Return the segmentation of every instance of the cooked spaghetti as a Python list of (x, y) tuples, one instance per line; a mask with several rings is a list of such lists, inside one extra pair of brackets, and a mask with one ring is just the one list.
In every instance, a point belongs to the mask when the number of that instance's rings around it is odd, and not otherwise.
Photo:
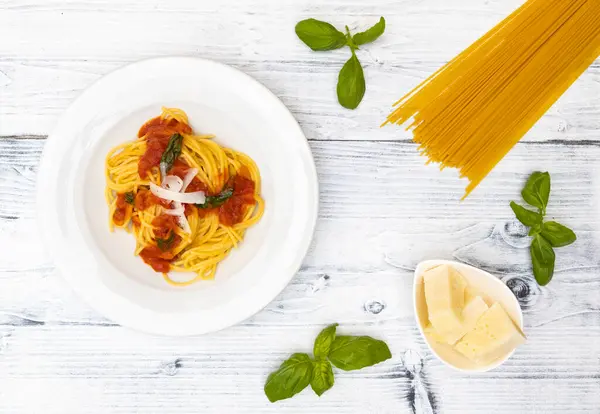
[[(213, 279), (217, 266), (243, 239), (244, 231), (261, 219), (265, 205), (260, 195), (260, 175), (256, 165), (247, 155), (218, 145), (210, 135), (194, 135), (185, 112), (174, 108), (164, 108), (161, 115), (146, 122), (139, 131), (137, 139), (117, 146), (108, 153), (105, 164), (106, 182), (106, 199), (109, 206), (109, 224), (111, 231), (118, 227), (132, 233), (136, 240), (135, 253), (156, 271), (162, 273), (167, 282), (174, 285), (188, 285), (202, 279)], [(169, 275), (169, 271), (194, 272), (196, 276), (185, 282), (174, 281)]]
[(479, 184), (496, 165), (600, 54), (600, 0), (529, 0), (498, 25), (398, 101), (386, 122), (401, 124), (411, 121), (406, 129), (412, 129), (414, 141), (420, 144), (420, 150), (430, 161), (440, 163), (442, 167), (451, 167), (459, 169), (461, 177), (467, 177), (469, 181), (464, 198)]

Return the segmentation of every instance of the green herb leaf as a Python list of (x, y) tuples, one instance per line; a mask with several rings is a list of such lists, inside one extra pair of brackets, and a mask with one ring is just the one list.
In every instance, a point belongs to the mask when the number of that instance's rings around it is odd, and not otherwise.
[(367, 336), (337, 336), (332, 345), (330, 351), (328, 358), (336, 367), (346, 371), (355, 370), (374, 365), (391, 358), (391, 353), (386, 343)]
[(524, 200), (529, 204), (539, 209), (542, 215), (545, 215), (546, 207), (548, 203), (551, 185), (550, 175), (546, 172), (534, 172), (529, 178), (521, 193)]
[(565, 226), (553, 221), (549, 221), (544, 223), (541, 231), (541, 235), (549, 242), (552, 247), (561, 247), (566, 246), (575, 242), (577, 238), (575, 234), (572, 230)]
[(160, 162), (161, 168), (165, 173), (169, 171), (172, 167), (174, 163), (181, 153), (182, 149), (183, 136), (178, 133), (174, 133), (170, 138), (166, 148), (162, 155)]
[(360, 103), (365, 93), (366, 87), (363, 69), (353, 49), (351, 58), (345, 63), (340, 72), (338, 78), (337, 88), (338, 102), (344, 107), (350, 109), (355, 109)]
[(346, 43), (349, 48), (350, 46), (351, 51), (358, 50), (359, 48), (357, 44), (355, 42), (348, 26), (346, 24), (345, 28), (346, 30)]
[(321, 357), (327, 357), (329, 353), (332, 344), (335, 339), (337, 323), (336, 323), (329, 326), (322, 330), (315, 340), (314, 345), (313, 353), (316, 358)]
[(534, 236), (537, 234), (541, 233), (542, 228), (543, 227), (539, 224), (530, 228), (530, 230), (528, 234), (530, 236)]
[(206, 209), (215, 208), (220, 206), (226, 202), (230, 198), (231, 198), (234, 192), (233, 188), (229, 187), (220, 192), (220, 193), (214, 196), (206, 196), (205, 203), (201, 204), (195, 204), (196, 208)]
[(132, 192), (126, 192), (124, 195), (125, 202), (126, 202), (133, 205), (135, 200), (135, 194)]
[(361, 45), (372, 42), (382, 35), (385, 30), (385, 21), (384, 17), (381, 17), (378, 23), (373, 26), (364, 32), (358, 33), (353, 36), (353, 40), (356, 45)]
[(160, 250), (164, 252), (170, 250), (174, 241), (175, 237), (175, 232), (171, 231), (167, 239), (157, 238), (156, 240), (157, 246)]
[(530, 247), (531, 259), (532, 257), (533, 272), (536, 280), (540, 286), (544, 286), (548, 284), (552, 278), (554, 270), (555, 260), (555, 254), (552, 247), (548, 241), (538, 234), (535, 237)]
[(531, 211), (517, 204), (513, 201), (511, 201), (510, 206), (515, 214), (517, 219), (524, 225), (529, 227), (533, 227), (541, 224), (543, 219), (542, 215), (536, 212)]
[(311, 382), (313, 371), (313, 364), (309, 356), (304, 353), (295, 353), (287, 360), (283, 362), (278, 370), (270, 374), (264, 386), (264, 391), (269, 400), (272, 402), (289, 398), (302, 391)]
[(298, 37), (309, 47), (315, 51), (326, 51), (340, 48), (346, 45), (346, 38), (344, 34), (336, 29), (334, 26), (328, 23), (311, 18), (298, 22), (295, 27), (295, 31)]
[(316, 394), (320, 397), (323, 393), (331, 388), (334, 384), (334, 376), (331, 364), (330, 362), (326, 360), (321, 359), (314, 362), (313, 367), (313, 373), (312, 378), (310, 383), (311, 387)]

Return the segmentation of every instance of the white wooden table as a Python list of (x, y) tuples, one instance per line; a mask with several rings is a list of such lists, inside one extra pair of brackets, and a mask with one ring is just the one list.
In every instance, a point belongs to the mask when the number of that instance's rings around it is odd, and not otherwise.
[[(596, 62), (466, 201), (459, 203), (465, 184), (452, 172), (426, 166), (407, 136), (398, 127), (377, 128), (396, 99), (506, 16), (522, 0), (171, 0), (0, 0), (0, 413), (299, 413), (600, 413), (600, 228), (597, 167), (600, 156), (600, 62)], [(264, 310), (244, 323), (219, 333), (187, 339), (151, 337), (124, 329), (99, 316), (71, 292), (42, 248), (36, 229), (34, 205), (36, 173), (44, 141), (60, 114), (77, 95), (99, 77), (131, 61), (166, 55), (200, 56), (227, 63), (255, 77), (277, 94), (296, 116), (310, 142), (316, 160), (321, 186), (321, 209), (314, 241), (301, 269), (283, 293)], [(410, 293), (414, 264), (429, 258), (454, 258), (489, 270), (510, 285), (523, 306), (529, 341), (504, 366), (488, 374), (469, 375), (453, 372), (432, 357), (415, 327)], [(315, 334), (330, 322), (340, 322), (340, 332), (369, 334), (387, 340), (393, 354), (392, 360), (362, 371), (337, 374), (335, 387), (319, 399), (309, 390), (286, 402), (270, 405), (262, 391), (266, 375), (293, 351), (310, 351)], [(548, 287), (540, 289), (532, 278), (525, 229), (515, 221), (508, 202), (517, 199), (524, 180), (534, 170), (550, 170), (553, 182), (549, 215), (575, 229), (579, 239), (574, 245), (558, 250), (556, 276)], [(383, 15), (388, 25), (385, 36), (358, 51), (367, 77), (367, 93), (358, 111), (346, 111), (338, 105), (334, 91), (337, 74), (349, 51), (314, 53), (298, 41), (293, 30), (296, 22), (309, 16), (364, 29)]]

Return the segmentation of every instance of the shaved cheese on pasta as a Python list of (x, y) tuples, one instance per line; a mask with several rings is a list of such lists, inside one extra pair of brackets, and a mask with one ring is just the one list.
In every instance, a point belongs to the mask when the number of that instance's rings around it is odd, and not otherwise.
[(183, 186), (183, 182), (178, 176), (170, 175), (165, 177), (164, 176), (161, 187), (171, 191), (177, 192), (181, 192), (181, 190)]
[(198, 172), (198, 169), (194, 168), (190, 168), (186, 173), (185, 178), (184, 176), (182, 187), (180, 191), (185, 193), (185, 191)]
[(164, 210), (165, 214), (176, 216), (180, 216), (180, 215), (184, 214), (185, 210), (181, 203), (175, 202), (173, 203), (176, 205), (175, 208), (171, 209), (166, 209)]
[(170, 201), (174, 201), (182, 203), (193, 204), (203, 204), (206, 200), (205, 193), (202, 191), (193, 192), (189, 193), (181, 193), (177, 191), (172, 191), (168, 189), (159, 186), (153, 183), (150, 183), (150, 189), (153, 194), (158, 197), (165, 200)]
[(178, 215), (178, 223), (185, 233), (191, 234), (191, 228), (187, 219), (185, 215), (185, 210), (182, 204), (178, 202), (174, 202), (175, 209), (177, 210), (181, 209), (181, 213), (179, 214)]
[[(202, 193), (203, 198), (205, 194), (201, 192), (191, 193), (184, 193), (186, 188), (195, 176), (198, 170), (196, 169), (189, 169), (183, 180), (177, 176), (171, 175), (165, 177), (163, 181), (162, 186), (157, 188), (166, 190), (171, 192), (174, 194), (193, 194)], [(174, 208), (170, 209), (165, 209), (165, 213), (169, 215), (177, 216), (179, 226), (181, 227), (183, 231), (189, 234), (191, 233), (191, 228), (185, 214), (185, 209), (182, 203), (174, 198), (168, 198), (158, 194), (154, 194), (161, 198), (168, 199), (168, 200), (172, 199)], [(194, 203), (198, 202), (199, 201), (194, 201)]]
[(159, 165), (160, 172), (161, 176), (161, 181), (163, 184), (164, 186), (164, 180), (167, 174), (166, 175), (166, 170), (167, 166), (166, 163), (162, 162)]

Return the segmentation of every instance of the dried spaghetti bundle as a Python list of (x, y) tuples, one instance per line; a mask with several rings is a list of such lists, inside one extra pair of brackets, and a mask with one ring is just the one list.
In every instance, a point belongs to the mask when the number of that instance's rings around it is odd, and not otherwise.
[(529, 0), (485, 35), (397, 102), (386, 122), (401, 124), (412, 121), (406, 129), (412, 129), (415, 142), (419, 143), (421, 152), (433, 162), (459, 169), (461, 176), (469, 179), (465, 197), (478, 185), (495, 166), (600, 54), (600, 0)]

